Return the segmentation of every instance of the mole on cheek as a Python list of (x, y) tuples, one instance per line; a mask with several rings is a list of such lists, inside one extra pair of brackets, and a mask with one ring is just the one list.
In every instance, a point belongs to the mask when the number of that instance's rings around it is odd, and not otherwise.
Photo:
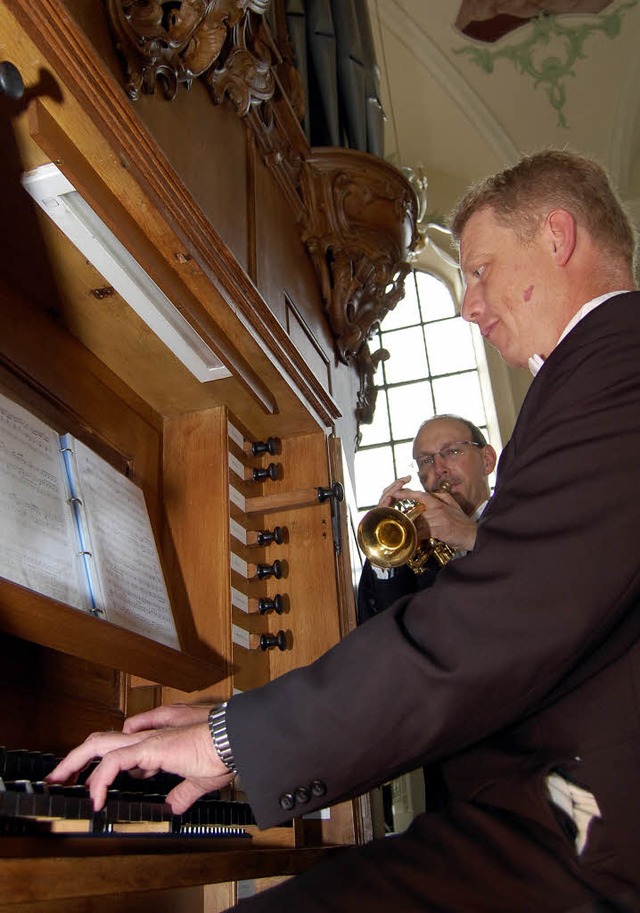
[(535, 286), (531, 285), (524, 292), (524, 298), (525, 302), (529, 302), (532, 296), (534, 287)]

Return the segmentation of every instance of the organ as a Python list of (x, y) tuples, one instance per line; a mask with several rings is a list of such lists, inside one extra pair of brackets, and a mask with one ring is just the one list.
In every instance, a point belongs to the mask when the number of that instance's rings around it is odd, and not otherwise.
[[(260, 833), (254, 828), (240, 787), (208, 804), (232, 816), (232, 823), (173, 821), (157, 792), (154, 799), (112, 796), (103, 819), (87, 817), (87, 796), (45, 790), (41, 774), (23, 770), (65, 752), (94, 729), (120, 729), (125, 715), (173, 701), (217, 702), (311, 661), (346, 634), (354, 622), (349, 516), (351, 454), (363, 403), (373, 395), (367, 375), (366, 329), (382, 312), (385, 287), (396, 299), (415, 220), (415, 199), (401, 175), (381, 160), (349, 150), (310, 150), (290, 101), (284, 59), (273, 52), (268, 91), (250, 85), (246, 111), (224, 81), (243, 82), (230, 66), (236, 41), (260, 34), (266, 47), (275, 47), (283, 7), (275, 3), (268, 25), (258, 10), (238, 12), (237, 30), (229, 34), (215, 100), (208, 85), (193, 76), (189, 90), (178, 81), (172, 101), (148, 89), (134, 102), (128, 95), (121, 56), (127, 47), (114, 39), (114, 20), (126, 4), (88, 0), (6, 0), (0, 7), (0, 56), (5, 60), (0, 101), (2, 183), (7, 231), (2, 244), (0, 390), (54, 427), (74, 434), (144, 489), (181, 641), (177, 651), (0, 578), (0, 739), (4, 789), (0, 789), (0, 911), (50, 912), (211, 913), (233, 902), (237, 882), (295, 873), (342, 846), (371, 836), (367, 801), (341, 804), (322, 816)], [(102, 219), (219, 361), (214, 380), (197, 378), (25, 193), (23, 175), (52, 162)], [(174, 7), (195, 15), (196, 3), (149, 3), (164, 23)], [(143, 810), (155, 824), (134, 837), (125, 818), (142, 818)], [(74, 820), (93, 832), (92, 837), (73, 830)], [(340, 219), (324, 211), (332, 198)], [(319, 270), (320, 249), (332, 252)]]

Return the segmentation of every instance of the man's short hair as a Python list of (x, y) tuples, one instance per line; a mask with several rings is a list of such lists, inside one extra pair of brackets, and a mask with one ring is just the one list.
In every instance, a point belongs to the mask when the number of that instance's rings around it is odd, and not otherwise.
[(481, 208), (489, 207), (498, 221), (514, 231), (522, 242), (531, 241), (549, 212), (557, 208), (565, 209), (573, 215), (576, 221), (617, 260), (622, 259), (629, 268), (634, 269), (637, 240), (635, 230), (605, 171), (598, 163), (574, 152), (549, 149), (523, 157), (516, 165), (483, 180), (473, 186), (457, 204), (448, 219), (455, 241), (459, 242), (462, 233), (470, 217)]
[(422, 429), (429, 424), (435, 421), (442, 420), (453, 420), (462, 424), (468, 429), (469, 435), (469, 439), (481, 447), (487, 446), (487, 441), (481, 430), (474, 424), (465, 418), (455, 414), (437, 414), (423, 421), (418, 430), (415, 437), (419, 434)]

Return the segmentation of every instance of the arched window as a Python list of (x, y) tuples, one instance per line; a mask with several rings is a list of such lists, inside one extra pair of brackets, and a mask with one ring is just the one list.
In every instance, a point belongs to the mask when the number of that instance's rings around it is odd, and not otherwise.
[[(496, 449), (500, 449), (499, 433), (482, 340), (476, 328), (463, 320), (458, 313), (457, 303), (448, 285), (441, 279), (431, 273), (415, 270), (408, 274), (405, 283), (405, 296), (385, 318), (370, 345), (372, 352), (381, 347), (390, 352), (390, 357), (378, 366), (375, 381), (378, 392), (373, 424), (361, 426), (361, 438), (355, 457), (355, 485), (358, 510), (362, 513), (377, 504), (383, 488), (396, 478), (412, 473), (412, 442), (419, 425), (427, 418), (440, 413), (454, 413), (465, 417), (481, 428)], [(411, 485), (420, 488), (415, 472)]]

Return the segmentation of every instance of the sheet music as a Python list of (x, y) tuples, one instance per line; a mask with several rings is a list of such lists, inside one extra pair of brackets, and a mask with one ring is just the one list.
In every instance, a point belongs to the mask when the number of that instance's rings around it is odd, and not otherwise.
[(58, 435), (53, 429), (7, 398), (0, 396), (0, 576), (78, 608), (89, 608), (72, 530), (70, 509), (67, 503), (63, 468), (60, 460)]
[(84, 507), (94, 559), (98, 568), (103, 604), (107, 620), (177, 649), (179, 645), (171, 607), (142, 490), (78, 440), (72, 440), (78, 477), (77, 487)]

